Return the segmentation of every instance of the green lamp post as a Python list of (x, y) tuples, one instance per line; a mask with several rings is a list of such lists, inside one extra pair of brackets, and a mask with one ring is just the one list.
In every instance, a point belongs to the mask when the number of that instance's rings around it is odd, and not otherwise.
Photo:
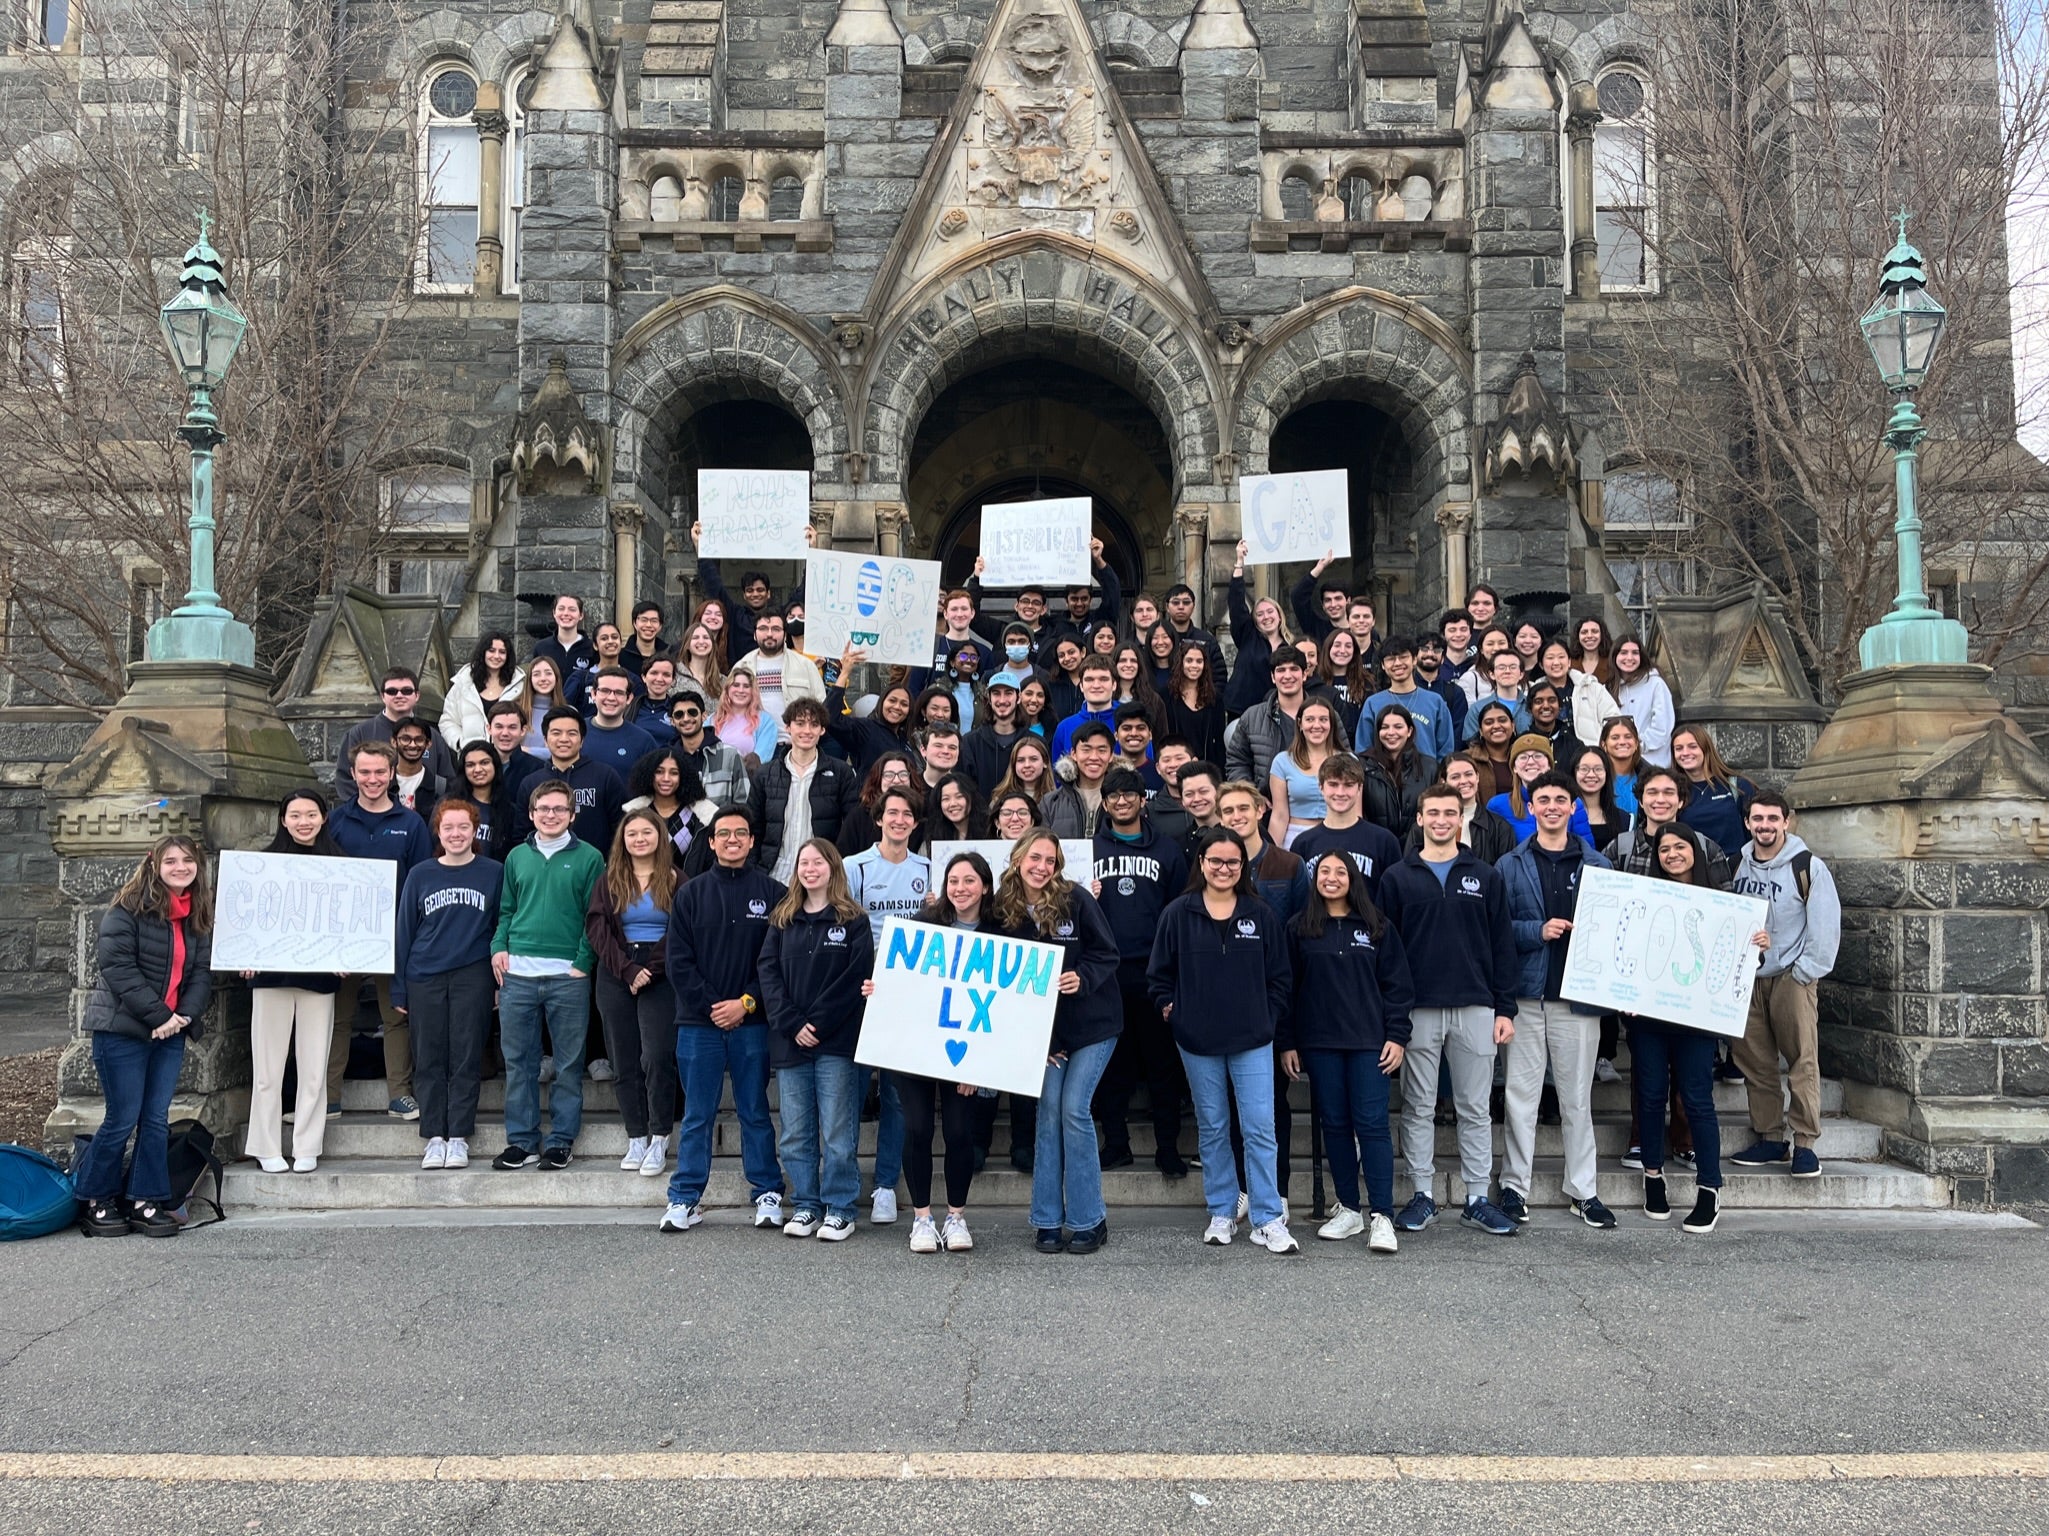
[(1965, 664), (1968, 660), (1968, 635), (1963, 625), (1931, 608), (1925, 588), (1917, 483), (1918, 451), (1926, 431), (1911, 395), (1925, 380), (1948, 315), (1927, 288), (1923, 257), (1906, 239), (1907, 213), (1897, 214), (1898, 239), (1884, 259), (1880, 292), (1858, 323), (1887, 387), (1897, 397), (1884, 437), (1894, 451), (1898, 581), (1892, 609), (1859, 637), (1860, 662), (1865, 669), (1916, 664)]
[(211, 218), (201, 209), (199, 241), (185, 253), (180, 291), (160, 310), (160, 327), (174, 362), (190, 394), (188, 409), (178, 431), (190, 450), (190, 585), (182, 606), (150, 627), (145, 652), (150, 661), (210, 661), (254, 666), (254, 633), (221, 605), (215, 586), (214, 452), (223, 440), (212, 402), (212, 392), (223, 385), (248, 323), (229, 297), (223, 275), (223, 260), (207, 240)]

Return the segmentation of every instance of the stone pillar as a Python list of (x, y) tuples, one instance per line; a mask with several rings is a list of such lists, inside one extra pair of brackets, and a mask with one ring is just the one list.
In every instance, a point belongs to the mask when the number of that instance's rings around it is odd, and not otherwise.
[(504, 290), (504, 152), (510, 124), (502, 104), (502, 88), (494, 82), (480, 82), (473, 118), (478, 131), (480, 151), (479, 212), (474, 291), (479, 298), (500, 296)]
[(637, 501), (613, 501), (609, 507), (614, 543), (614, 621), (625, 631), (630, 631), (632, 611), (638, 599), (637, 585), (640, 541), (646, 515)]
[[(113, 895), (159, 836), (191, 836), (205, 851), (262, 846), (276, 831), (275, 802), (314, 778), (299, 745), (271, 704), (272, 678), (256, 669), (221, 663), (147, 661), (133, 666), (129, 691), (102, 721), (77, 758), (50, 776), (44, 793), (72, 939), (71, 1041), (59, 1062), (59, 1102), (45, 1125), (44, 1142), (53, 1155), (68, 1157), (74, 1137), (96, 1129), (104, 1110), (88, 1039), (81, 1031), (84, 1003), (96, 985), (95, 952), (98, 923)], [(232, 978), (219, 974), (202, 1036), (187, 1045), (171, 1119), (198, 1119), (224, 1142), (246, 1121), (250, 1078), (247, 993)]]
[(1570, 253), (1572, 293), (1580, 299), (1596, 299), (1600, 293), (1598, 247), (1595, 227), (1594, 154), (1595, 130), (1600, 120), (1597, 92), (1593, 82), (1578, 82), (1569, 89), (1567, 125), (1572, 192), (1571, 205)]
[(874, 521), (879, 552), (886, 556), (903, 559), (909, 552), (907, 546), (910, 521), (909, 508), (899, 504), (880, 504), (874, 508)]
[(1844, 935), (1837, 967), (1820, 992), (1822, 1070), (1844, 1079), (1847, 1112), (1885, 1127), (1885, 1154), (1927, 1172), (1953, 1176), (1962, 1203), (2049, 1201), (2049, 1031), (2044, 999), (2049, 938), (2049, 762), (2002, 712), (1987, 686), (1987, 667), (1929, 665), (1876, 668), (1845, 679), (1843, 701), (1790, 787), (1799, 834), (1829, 864), (1844, 907)]
[(1448, 608), (1462, 601), (1470, 586), (1468, 558), (1468, 533), (1472, 522), (1473, 508), (1471, 502), (1446, 502), (1436, 509), (1433, 519), (1442, 531), (1443, 607)]
[(1210, 521), (1209, 508), (1203, 504), (1186, 504), (1176, 509), (1174, 518), (1179, 579), (1195, 592), (1200, 603), (1206, 587), (1205, 559)]

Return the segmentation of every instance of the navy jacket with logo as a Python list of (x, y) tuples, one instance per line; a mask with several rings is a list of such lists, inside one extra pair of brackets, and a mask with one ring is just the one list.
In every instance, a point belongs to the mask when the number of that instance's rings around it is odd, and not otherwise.
[(1163, 912), (1148, 968), (1148, 989), (1157, 1007), (1173, 1010), (1168, 1021), (1177, 1045), (1194, 1054), (1216, 1057), (1272, 1045), (1290, 1009), (1293, 982), (1282, 919), (1268, 903), (1256, 895), (1240, 895), (1232, 917), (1220, 923), (1209, 916), (1200, 890), (1179, 897)]
[[(802, 1065), (821, 1055), (853, 1057), (865, 1005), (860, 986), (872, 973), (874, 954), (872, 934), (864, 912), (849, 922), (829, 907), (816, 913), (798, 910), (787, 929), (770, 928), (759, 956), (760, 992), (768, 1022), (771, 1065), (780, 1068)], [(810, 1049), (797, 1044), (795, 1036), (807, 1022), (817, 1031), (818, 1044)]]
[(1124, 1026), (1122, 996), (1116, 980), (1118, 961), (1117, 942), (1102, 908), (1083, 885), (1070, 892), (1071, 916), (1056, 924), (1052, 933), (1041, 933), (1029, 922), (1009, 935), (1055, 945), (1063, 950), (1062, 970), (1074, 970), (1080, 977), (1079, 992), (1059, 998), (1049, 1050), (1070, 1053), (1084, 1046), (1118, 1037)]
[[(667, 973), (676, 994), (678, 1025), (708, 1024), (713, 1004), (749, 993), (762, 997), (757, 961), (769, 932), (768, 916), (787, 888), (752, 864), (737, 871), (717, 865), (680, 886), (674, 901), (668, 941)], [(765, 1022), (759, 1011), (743, 1022), (751, 1025)]]
[(527, 813), (527, 799), (541, 782), (558, 778), (570, 786), (576, 804), (570, 827), (577, 838), (603, 853), (610, 848), (625, 796), (622, 776), (606, 765), (589, 757), (581, 757), (566, 771), (558, 771), (551, 761), (543, 760), (522, 779), (516, 800), (521, 813), (515, 829), (517, 840), (523, 840), (536, 829)]
[(1419, 852), (1410, 853), (1382, 877), (1378, 903), (1403, 940), (1416, 990), (1415, 1006), (1439, 1008), (1490, 1006), (1497, 1015), (1514, 1018), (1521, 977), (1505, 887), (1498, 873), (1462, 845), (1442, 886)]
[(1144, 964), (1149, 959), (1160, 916), (1167, 904), (1187, 890), (1188, 864), (1177, 843), (1157, 830), (1149, 814), (1141, 817), (1139, 839), (1135, 842), (1120, 841), (1111, 830), (1107, 818), (1100, 819), (1094, 841), (1092, 877), (1101, 884), (1096, 896), (1115, 938), (1120, 958)]
[[(1539, 999), (1545, 996), (1550, 944), (1569, 945), (1571, 935), (1548, 942), (1542, 938), (1546, 909), (1534, 833), (1494, 866), (1506, 885), (1511, 924), (1520, 958), (1518, 996)], [(1582, 868), (1612, 869), (1613, 865), (1582, 836), (1579, 840)], [(1572, 1003), (1568, 1005), (1576, 1013), (1597, 1014), (1603, 1010), (1596, 1006)]]
[(1383, 923), (1377, 940), (1365, 919), (1351, 914), (1326, 918), (1321, 934), (1312, 937), (1301, 931), (1302, 917), (1290, 924), (1288, 934), (1294, 981), (1293, 1005), (1274, 1042), (1280, 1049), (1378, 1052), (1387, 1040), (1406, 1047), (1410, 1039), (1414, 990), (1404, 946), (1394, 924)]

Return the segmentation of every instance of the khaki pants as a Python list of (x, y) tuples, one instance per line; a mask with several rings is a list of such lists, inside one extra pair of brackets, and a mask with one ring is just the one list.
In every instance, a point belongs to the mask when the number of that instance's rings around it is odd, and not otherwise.
[[(1820, 1135), (1820, 1078), (1818, 1058), (1818, 1003), (1816, 986), (1798, 982), (1790, 971), (1775, 976), (1758, 978), (1752, 994), (1744, 1038), (1734, 1044), (1733, 1057), (1747, 1084), (1749, 1121), (1760, 1139), (1782, 1141), (1789, 1122), (1795, 1146), (1813, 1148)], [(1792, 1099), (1787, 1110), (1778, 1065), (1781, 1056), (1787, 1062), (1786, 1083)]]
[[(413, 1093), (411, 1037), (408, 1019), (392, 1007), (389, 976), (374, 977), (377, 1002), (383, 1026), (383, 1038), (388, 1098), (395, 1098)], [(356, 1010), (357, 983), (344, 978), (337, 1006), (338, 1016), (327, 1071), (328, 1101), (339, 1103), (348, 1058), (351, 1032)]]
[(258, 987), (251, 991), (252, 1089), (245, 1153), (256, 1158), (282, 1157), (282, 1081), (288, 1056), (296, 1055), (298, 1076), (293, 1141), (294, 1156), (317, 1157), (322, 1151), (327, 1102), (323, 1068), (328, 1064), (335, 1011), (335, 994), (276, 987)]

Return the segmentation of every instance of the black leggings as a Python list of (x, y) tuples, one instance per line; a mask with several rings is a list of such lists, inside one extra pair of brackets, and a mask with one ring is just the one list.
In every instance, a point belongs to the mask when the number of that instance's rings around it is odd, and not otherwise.
[(955, 1084), (902, 1073), (897, 1079), (900, 1102), (905, 1122), (903, 1173), (914, 1211), (931, 1205), (935, 1099), (944, 1141), (946, 1193), (948, 1208), (965, 1208), (974, 1171), (977, 1095), (959, 1093)]

